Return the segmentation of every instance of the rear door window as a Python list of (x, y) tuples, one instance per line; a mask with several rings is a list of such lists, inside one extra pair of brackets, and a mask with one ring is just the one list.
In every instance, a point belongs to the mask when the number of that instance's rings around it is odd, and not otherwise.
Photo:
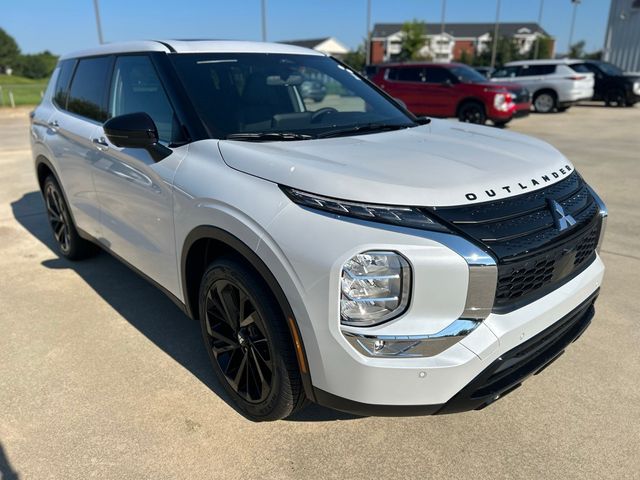
[(555, 73), (556, 69), (556, 65), (523, 65), (518, 72), (518, 76), (534, 76), (547, 75)]
[(70, 88), (67, 104), (68, 111), (95, 121), (104, 122), (107, 118), (106, 104), (107, 92), (107, 84), (110, 70), (113, 59), (110, 56), (81, 59), (79, 61)]
[(389, 68), (388, 73), (388, 80), (409, 82), (418, 83), (422, 83), (424, 80), (423, 68), (419, 67), (403, 67), (399, 68)]
[(446, 69), (439, 67), (426, 67), (424, 70), (424, 81), (428, 83), (435, 84), (439, 84), (443, 83), (447, 81), (452, 81), (451, 75)]

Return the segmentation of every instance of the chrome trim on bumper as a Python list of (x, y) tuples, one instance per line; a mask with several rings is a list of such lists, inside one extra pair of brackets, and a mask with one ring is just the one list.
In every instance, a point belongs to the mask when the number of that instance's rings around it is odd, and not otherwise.
[(599, 213), (602, 219), (599, 237), (597, 247), (596, 249), (599, 253), (603, 242), (607, 223), (608, 214), (608, 210), (604, 202), (599, 196), (591, 187), (586, 185), (597, 204), (599, 209)]
[(442, 330), (434, 334), (428, 335), (407, 336), (371, 335), (358, 334), (348, 331), (341, 331), (347, 341), (361, 353), (367, 356), (380, 358), (391, 357), (430, 357), (438, 354), (460, 341), (479, 326), (481, 321), (465, 319), (458, 319)]

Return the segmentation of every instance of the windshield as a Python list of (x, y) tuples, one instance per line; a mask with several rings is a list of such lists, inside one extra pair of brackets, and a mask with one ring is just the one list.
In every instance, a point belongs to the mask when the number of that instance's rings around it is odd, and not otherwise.
[(623, 71), (621, 69), (614, 65), (606, 62), (599, 62), (596, 64), (605, 74), (613, 76), (619, 76), (623, 75)]
[(416, 126), (414, 120), (346, 67), (325, 56), (279, 54), (231, 53), (209, 53), (205, 54), (174, 54), (171, 58), (192, 102), (208, 130), (212, 138), (240, 137), (244, 134), (268, 134), (257, 138), (276, 139), (278, 133), (287, 133), (287, 139), (305, 139), (336, 130), (347, 131), (352, 127), (368, 127), (353, 130), (353, 134), (372, 131), (371, 125), (405, 127)]
[(460, 65), (451, 68), (450, 70), (453, 74), (460, 82), (465, 83), (482, 83), (487, 82), (487, 78), (475, 70), (469, 67)]

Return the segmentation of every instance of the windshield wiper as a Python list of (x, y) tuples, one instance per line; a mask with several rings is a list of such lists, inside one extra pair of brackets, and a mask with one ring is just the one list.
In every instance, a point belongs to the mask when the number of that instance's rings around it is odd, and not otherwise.
[(367, 124), (359, 125), (347, 128), (329, 131), (318, 134), (317, 138), (324, 138), (335, 137), (368, 132), (387, 131), (409, 128), (415, 125), (378, 123), (369, 123)]
[(314, 138), (314, 136), (306, 134), (302, 134), (291, 132), (257, 132), (255, 133), (235, 133), (227, 135), (226, 139), (258, 142), (267, 141), (287, 141), (306, 140)]

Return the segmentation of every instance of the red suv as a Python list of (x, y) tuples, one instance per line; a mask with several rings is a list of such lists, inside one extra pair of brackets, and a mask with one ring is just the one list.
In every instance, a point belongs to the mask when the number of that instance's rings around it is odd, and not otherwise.
[(511, 84), (507, 85), (488, 81), (485, 77), (466, 65), (453, 63), (446, 64), (412, 63), (410, 64), (386, 64), (377, 66), (376, 71), (371, 80), (390, 95), (404, 102), (409, 110), (416, 115), (425, 115), (439, 117), (457, 117), (460, 121), (483, 124), (489, 119), (497, 126), (502, 126), (507, 123), (515, 116), (528, 115), (531, 105), (529, 93), (522, 86)]

